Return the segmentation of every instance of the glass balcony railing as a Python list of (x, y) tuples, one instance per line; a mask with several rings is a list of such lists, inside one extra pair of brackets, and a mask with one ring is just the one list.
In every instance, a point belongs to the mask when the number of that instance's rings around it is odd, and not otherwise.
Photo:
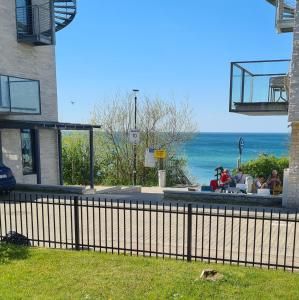
[(249, 114), (259, 113), (280, 114), (286, 114), (288, 105), (289, 95), (289, 74), (290, 60), (273, 60), (271, 61), (255, 61), (235, 62), (231, 63), (230, 101), (230, 111), (233, 112)]
[(7, 76), (0, 75), (0, 113), (25, 114), (41, 114), (40, 103), (40, 92), (39, 81)]

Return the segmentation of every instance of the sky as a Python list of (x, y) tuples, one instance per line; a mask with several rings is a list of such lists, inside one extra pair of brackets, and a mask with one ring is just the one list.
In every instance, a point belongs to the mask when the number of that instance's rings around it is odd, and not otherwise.
[(292, 46), (292, 34), (277, 34), (275, 28), (275, 9), (264, 0), (252, 0), (248, 1), (232, 0), (222, 1), (184, 0), (90, 0), (86, 1), (78, 0), (78, 14), (73, 23), (63, 30), (57, 33), (57, 45), (56, 49), (59, 115), (60, 122), (89, 122), (94, 107), (112, 99), (115, 94), (128, 94), (134, 89), (140, 89), (140, 96), (160, 97), (167, 100), (174, 99), (178, 102), (187, 101), (192, 109), (194, 119), (198, 122), (200, 132), (288, 132), (287, 116), (252, 117), (228, 113), (230, 61), (277, 59), (291, 58)]

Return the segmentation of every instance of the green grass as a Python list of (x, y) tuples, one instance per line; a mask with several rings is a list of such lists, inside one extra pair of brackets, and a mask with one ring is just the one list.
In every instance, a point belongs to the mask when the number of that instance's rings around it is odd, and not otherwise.
[[(39, 249), (19, 250), (17, 255), (10, 255), (0, 263), (0, 299), (131, 299), (264, 299), (299, 299), (299, 274), (293, 274), (288, 272), (223, 265), (210, 265), (197, 262), (188, 263), (181, 261), (112, 255), (92, 252), (76, 252), (59, 250)], [(205, 268), (214, 268), (224, 275), (223, 279), (217, 282), (204, 281), (199, 279), (200, 273)], [(9, 249), (9, 253), (15, 253)]]

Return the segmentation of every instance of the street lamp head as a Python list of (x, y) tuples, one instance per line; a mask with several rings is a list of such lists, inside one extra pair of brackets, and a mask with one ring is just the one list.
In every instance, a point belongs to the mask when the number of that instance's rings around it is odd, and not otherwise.
[(133, 93), (134, 92), (136, 93), (140, 91), (137, 89), (133, 89)]

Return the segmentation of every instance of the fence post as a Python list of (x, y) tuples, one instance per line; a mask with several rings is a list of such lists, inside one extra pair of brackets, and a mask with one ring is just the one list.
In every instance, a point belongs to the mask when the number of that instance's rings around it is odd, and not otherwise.
[(74, 199), (74, 221), (75, 239), (75, 248), (76, 250), (80, 250), (79, 229), (79, 201), (78, 196), (75, 196)]
[(187, 228), (187, 260), (189, 263), (192, 259), (192, 204), (188, 204), (188, 212), (187, 223), (188, 221)]

